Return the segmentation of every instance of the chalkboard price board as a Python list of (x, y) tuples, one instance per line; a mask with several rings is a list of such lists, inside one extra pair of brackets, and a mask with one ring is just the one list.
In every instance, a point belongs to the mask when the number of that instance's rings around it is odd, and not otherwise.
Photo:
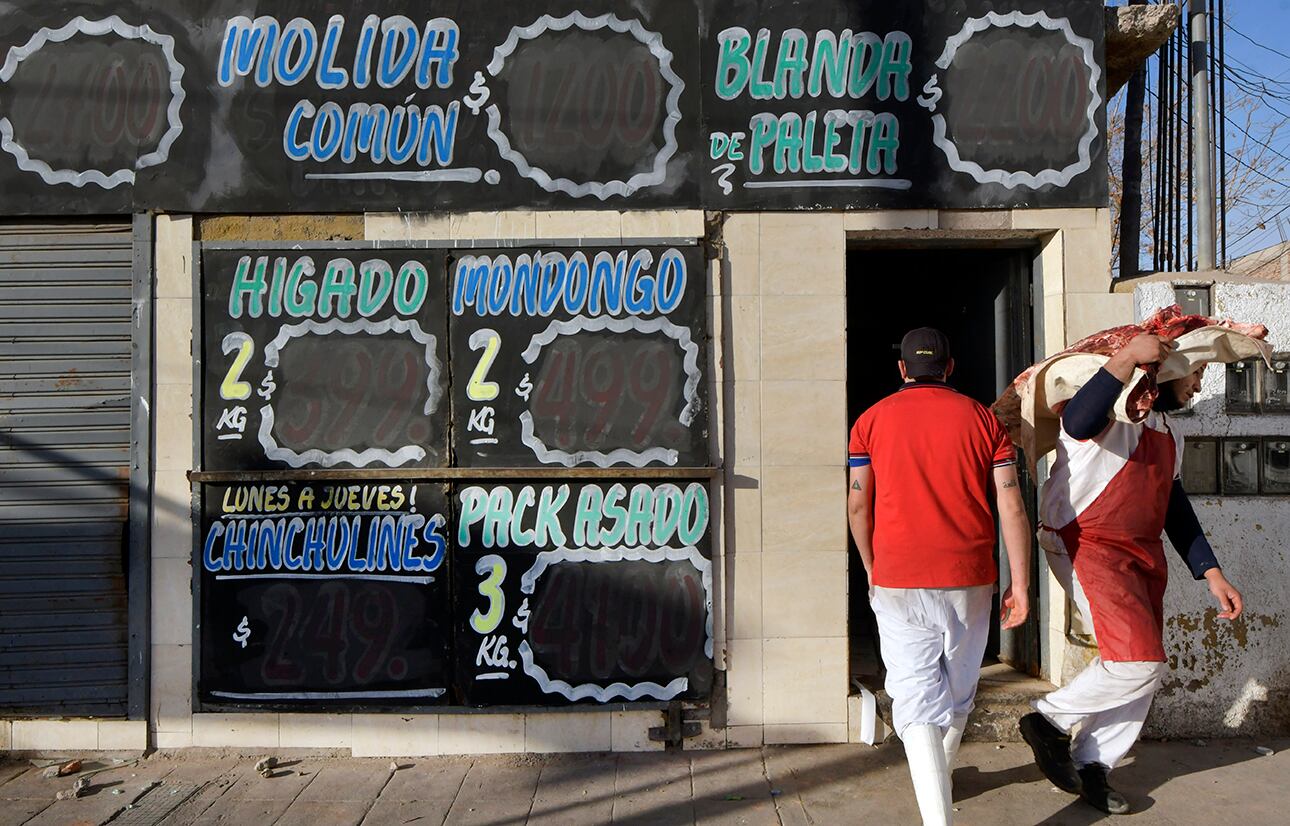
[(202, 255), (204, 380), (202, 424), (204, 464), (207, 470), (342, 467), (369, 468), (425, 467), (444, 463), (447, 452), (446, 308), (442, 252), (401, 250), (252, 250), (206, 249)]
[(698, 247), (638, 247), (534, 250), (516, 249), (474, 250), (449, 254), (455, 455), (461, 466), (553, 465), (575, 467), (707, 465), (707, 376), (708, 326), (704, 302), (706, 270)]
[(443, 486), (404, 482), (330, 483), (310, 485), (293, 483), (203, 486), (202, 542), (197, 557), (201, 665), (198, 692), (202, 702), (219, 705), (350, 707), (426, 705), (446, 700), (449, 687), (450, 612), (447, 493)]
[(454, 575), (457, 681), (462, 700), (468, 705), (601, 703), (700, 697), (710, 689), (712, 676), (712, 588), (707, 491), (702, 483), (674, 484), (623, 483), (547, 484), (460, 487)]

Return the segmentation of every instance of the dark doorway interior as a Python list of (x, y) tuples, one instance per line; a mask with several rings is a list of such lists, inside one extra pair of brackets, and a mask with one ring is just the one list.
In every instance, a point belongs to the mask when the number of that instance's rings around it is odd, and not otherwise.
[[(848, 422), (852, 422), (869, 406), (897, 389), (901, 381), (897, 365), (900, 341), (906, 331), (919, 326), (933, 326), (947, 334), (957, 364), (950, 382), (956, 389), (989, 406), (1013, 377), (1032, 362), (1034, 336), (1031, 300), (1033, 251), (1021, 248), (978, 248), (946, 247), (903, 249), (878, 246), (853, 249), (848, 253), (847, 304)], [(850, 626), (853, 676), (870, 683), (881, 674), (876, 631), (867, 598), (868, 585), (863, 567), (853, 555), (850, 570)], [(1037, 674), (1039, 661), (1037, 579), (1031, 577), (1032, 610), (1029, 624), (1001, 636), (996, 612), (986, 661), (1001, 659), (1021, 671)], [(1023, 467), (1023, 488), (1028, 502), (1033, 502), (1033, 486)], [(1000, 573), (1006, 585), (1007, 574), (1005, 562)]]

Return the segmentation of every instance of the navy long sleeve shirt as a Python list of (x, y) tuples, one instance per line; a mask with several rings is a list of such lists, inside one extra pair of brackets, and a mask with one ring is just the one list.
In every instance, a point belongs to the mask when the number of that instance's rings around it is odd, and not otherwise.
[[(1061, 414), (1062, 428), (1073, 438), (1083, 440), (1091, 439), (1102, 433), (1111, 421), (1110, 412), (1123, 387), (1123, 383), (1103, 367), (1067, 403)], [(1165, 521), (1165, 532), (1177, 552), (1197, 580), (1201, 579), (1208, 570), (1219, 567), (1216, 557), (1206, 537), (1179, 479), (1174, 479), (1170, 492)]]

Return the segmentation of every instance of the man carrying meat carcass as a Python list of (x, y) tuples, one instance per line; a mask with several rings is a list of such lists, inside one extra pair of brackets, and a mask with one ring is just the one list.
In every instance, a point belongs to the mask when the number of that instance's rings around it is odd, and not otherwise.
[(984, 406), (954, 390), (945, 382), (953, 367), (947, 338), (938, 330), (923, 328), (909, 332), (902, 341), (899, 368), (905, 381), (899, 390), (869, 408), (855, 423), (850, 433), (848, 510), (851, 531), (871, 585), (870, 602), (876, 616), (895, 731), (903, 742), (923, 824), (950, 824), (952, 816), (950, 772), (973, 704), (988, 635), (997, 568), (993, 557), (996, 535), (990, 500), (996, 500), (1012, 578), (1020, 587), (1001, 596), (1004, 629), (1022, 625), (1029, 611), (1030, 527), (1018, 486), (1014, 447), (997, 419)]
[[(1223, 573), (1181, 485), (1182, 439), (1165, 414), (1183, 407), (1198, 390), (1207, 361), (1233, 361), (1261, 350), (1264, 327), (1252, 328), (1253, 337), (1203, 318), (1182, 316), (1176, 307), (1165, 310), (1137, 329), (1159, 331), (1102, 338), (1104, 345), (1120, 345), (1065, 403), (1051, 406), (1060, 417), (1055, 456), (1042, 496), (1040, 541), (1052, 570), (1084, 616), (1090, 618), (1101, 655), (1069, 683), (1035, 703), (1036, 711), (1022, 718), (1019, 726), (1039, 768), (1051, 782), (1109, 815), (1129, 812), (1127, 799), (1109, 785), (1107, 776), (1137, 740), (1154, 696), (1167, 671), (1163, 634), (1167, 565), (1160, 534), (1164, 531), (1196, 580), (1205, 579), (1221, 610), (1218, 616), (1231, 621), (1242, 613), (1242, 598)], [(1153, 401), (1150, 393), (1157, 372), (1163, 380)], [(1145, 415), (1138, 422), (1128, 408), (1136, 404)], [(1061, 383), (1047, 380), (1050, 391)]]

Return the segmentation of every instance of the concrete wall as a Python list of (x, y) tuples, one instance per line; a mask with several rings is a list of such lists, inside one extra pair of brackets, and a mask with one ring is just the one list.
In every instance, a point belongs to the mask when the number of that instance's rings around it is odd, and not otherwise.
[[(1286, 576), (1290, 560), (1290, 501), (1285, 497), (1193, 496), (1193, 504), (1229, 580), (1244, 595), (1245, 615), (1234, 623), (1217, 619), (1216, 603), (1203, 582), (1194, 582), (1182, 562), (1170, 550), (1170, 580), (1165, 599), (1166, 649), (1173, 669), (1154, 705), (1148, 731), (1158, 736), (1272, 735), (1290, 733), (1290, 581)], [(1290, 351), (1290, 284), (1214, 284), (1213, 316), (1268, 325), (1274, 351)], [(1189, 436), (1290, 435), (1290, 415), (1227, 416), (1223, 404), (1225, 372), (1214, 365), (1206, 371), (1193, 416), (1176, 417), (1177, 425)], [(1133, 294), (1140, 319), (1174, 302), (1172, 284), (1161, 283), (1139, 286)]]

